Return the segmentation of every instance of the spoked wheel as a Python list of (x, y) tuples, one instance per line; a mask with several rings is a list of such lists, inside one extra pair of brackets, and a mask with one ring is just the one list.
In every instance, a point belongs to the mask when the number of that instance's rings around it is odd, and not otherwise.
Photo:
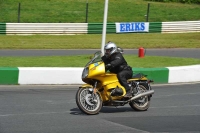
[(100, 97), (100, 95), (97, 91), (95, 94), (91, 92), (88, 88), (81, 88), (77, 91), (76, 96), (76, 103), (80, 110), (85, 113), (91, 115), (93, 115), (99, 113), (100, 109), (101, 111), (102, 105), (102, 101)]
[[(150, 104), (150, 100), (148, 96), (143, 96), (145, 97), (141, 97), (130, 102), (129, 104), (134, 110), (139, 111), (145, 111), (149, 108)], [(139, 89), (140, 93), (142, 93), (148, 90), (142, 85), (139, 85)]]

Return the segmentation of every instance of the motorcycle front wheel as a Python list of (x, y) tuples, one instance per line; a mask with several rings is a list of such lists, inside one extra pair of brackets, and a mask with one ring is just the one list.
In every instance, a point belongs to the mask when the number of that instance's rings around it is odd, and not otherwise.
[[(141, 97), (130, 102), (129, 104), (131, 107), (133, 109), (137, 111), (144, 111), (148, 110), (148, 109), (150, 105), (150, 98), (147, 96), (143, 96), (145, 97)], [(142, 93), (148, 90), (142, 85), (139, 85), (139, 91)]]
[(93, 115), (98, 114), (102, 107), (102, 102), (99, 92), (96, 92), (95, 94), (90, 91), (89, 88), (79, 88), (79, 89), (76, 94), (76, 103), (78, 107), (82, 112), (87, 114), (89, 115)]

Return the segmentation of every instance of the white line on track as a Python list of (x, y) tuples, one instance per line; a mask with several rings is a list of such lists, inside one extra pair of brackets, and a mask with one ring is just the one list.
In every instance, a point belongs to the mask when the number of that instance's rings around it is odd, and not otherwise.
[(19, 116), (32, 115), (39, 115), (52, 114), (59, 114), (70, 113), (73, 111), (66, 111), (62, 112), (46, 112), (34, 113), (30, 113), (16, 114), (3, 114), (1, 115), (0, 113), (0, 117), (4, 117), (15, 116)]
[(176, 94), (164, 95), (154, 96), (154, 98), (161, 98), (165, 97), (178, 96), (182, 96), (187, 95), (185, 96), (192, 95), (200, 95), (200, 91), (199, 93), (187, 93), (179, 94), (181, 93)]
[(149, 107), (152, 108), (182, 108), (195, 107), (200, 107), (200, 105), (186, 105), (184, 106), (171, 106), (157, 107)]

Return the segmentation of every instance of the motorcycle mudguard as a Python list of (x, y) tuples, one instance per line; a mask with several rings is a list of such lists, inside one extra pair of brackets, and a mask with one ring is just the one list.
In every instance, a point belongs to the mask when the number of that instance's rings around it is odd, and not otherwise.
[(89, 84), (84, 84), (79, 87), (80, 88), (93, 88), (93, 86)]
[[(89, 84), (83, 84), (83, 85), (78, 88), (93, 88), (93, 86)], [(101, 100), (103, 100), (101, 95), (99, 91), (97, 90), (96, 94), (97, 93), (99, 93)]]

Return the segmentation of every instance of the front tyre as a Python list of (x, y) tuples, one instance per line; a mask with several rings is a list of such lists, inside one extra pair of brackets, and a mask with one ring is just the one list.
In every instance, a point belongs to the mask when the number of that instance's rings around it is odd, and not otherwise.
[[(145, 97), (141, 97), (130, 102), (129, 104), (131, 107), (133, 109), (137, 111), (144, 111), (148, 110), (148, 109), (150, 105), (150, 100), (149, 96), (143, 96)], [(139, 89), (140, 93), (142, 93), (148, 90), (142, 85), (139, 85)]]
[(93, 115), (98, 114), (102, 107), (102, 101), (99, 93), (97, 91), (94, 95), (90, 90), (89, 92), (89, 88), (79, 88), (79, 89), (76, 94), (76, 103), (80, 110), (85, 113), (89, 115)]

